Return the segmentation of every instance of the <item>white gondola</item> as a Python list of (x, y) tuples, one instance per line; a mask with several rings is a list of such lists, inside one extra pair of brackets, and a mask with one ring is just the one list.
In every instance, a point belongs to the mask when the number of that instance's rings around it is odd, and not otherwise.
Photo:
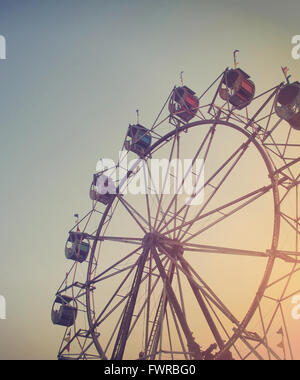
[(99, 202), (105, 205), (109, 204), (115, 197), (116, 192), (116, 188), (111, 178), (108, 177), (102, 173), (98, 173), (93, 176), (93, 179), (90, 190), (90, 198), (94, 201)]

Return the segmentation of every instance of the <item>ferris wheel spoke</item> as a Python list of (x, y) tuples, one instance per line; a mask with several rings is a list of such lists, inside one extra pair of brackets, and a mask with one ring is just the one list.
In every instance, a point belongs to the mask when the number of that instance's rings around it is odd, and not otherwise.
[[(150, 354), (152, 359), (154, 359), (157, 352), (159, 341), (162, 345), (163, 322), (167, 311), (168, 301), (166, 290), (165, 283), (163, 283), (163, 288), (161, 293), (159, 303), (155, 315), (151, 331), (148, 342), (148, 348), (146, 352)], [(174, 265), (168, 259), (168, 263), (170, 263), (168, 271), (166, 272), (168, 280), (172, 285), (174, 274)], [(166, 266), (164, 266), (163, 270), (166, 270)], [(161, 346), (159, 350), (161, 352)]]
[(184, 334), (186, 338), (188, 347), (192, 354), (195, 359), (199, 359), (203, 357), (202, 356), (199, 345), (195, 341), (191, 331), (185, 317), (184, 313), (183, 313), (179, 303), (170, 283), (169, 279), (161, 263), (159, 256), (155, 247), (153, 246), (151, 249), (153, 257), (160, 273), (160, 275), (165, 284), (166, 293), (168, 298), (168, 301), (172, 306), (179, 321)]
[[(166, 312), (168, 301), (166, 297), (165, 287), (163, 283), (163, 288), (158, 306), (157, 306), (154, 319), (152, 323), (152, 327), (151, 332), (149, 338), (145, 336), (145, 355), (148, 356), (150, 355), (150, 358), (154, 358), (157, 351), (158, 342), (162, 343), (162, 327)], [(143, 310), (144, 310), (147, 302), (149, 304), (150, 298), (145, 301), (136, 317), (136, 319), (130, 331), (129, 336), (135, 325)], [(157, 285), (161, 279), (158, 275), (150, 291), (151, 296)], [(171, 261), (167, 260), (163, 265), (165, 271), (170, 262)], [(149, 319), (146, 319), (146, 325), (150, 324), (149, 323)], [(173, 272), (169, 269), (169, 274)], [(160, 349), (161, 352), (161, 346)]]
[(259, 342), (254, 347), (250, 345), (248, 341), (250, 340), (251, 341), (252, 339), (247, 337), (241, 336), (240, 339), (249, 350), (250, 351), (241, 358), (243, 360), (245, 360), (251, 356), (252, 354), (256, 356), (259, 360), (264, 360), (264, 359), (259, 353), (258, 349), (262, 346), (264, 346), (270, 354), (271, 355), (277, 360), (281, 360), (281, 358), (279, 356), (270, 346), (263, 342), (263, 341), (262, 337)]
[[(147, 179), (145, 171), (145, 166), (147, 166), (150, 181), (151, 185), (151, 191), (154, 190), (156, 200), (158, 204), (155, 218), (151, 215), (151, 211), (150, 200), (148, 192), (150, 190), (149, 186), (145, 188), (146, 204), (146, 209), (147, 219), (142, 216), (140, 212), (132, 205), (121, 196), (117, 195), (119, 200), (123, 205), (131, 216), (140, 227), (145, 234), (147, 231), (147, 227), (151, 232), (152, 228), (152, 219), (154, 226), (156, 222), (161, 222), (167, 224), (164, 218), (158, 219), (159, 214), (164, 216), (164, 210), (161, 204), (161, 199), (159, 199), (157, 190), (149, 166), (148, 161), (145, 160), (143, 167), (144, 173), (145, 185), (146, 187)], [(168, 227), (167, 230), (168, 232)]]
[(115, 326), (112, 330), (112, 334), (111, 335), (107, 342), (106, 347), (105, 345), (104, 352), (106, 356), (108, 351), (112, 343), (114, 338), (118, 331), (118, 329), (120, 325), (124, 314), (124, 309), (122, 313), (121, 313)]
[(188, 359), (192, 356), (191, 355), (189, 351), (185, 346), (181, 331), (180, 330), (179, 322), (178, 320), (172, 304), (170, 304), (170, 308), (169, 306), (171, 312), (172, 318), (173, 319), (180, 344), (182, 349), (182, 352), (185, 358), (185, 360), (190, 360)]
[[(160, 244), (160, 248), (178, 268), (179, 271), (182, 272), (187, 279), (202, 292), (203, 296), (208, 297), (211, 302), (227, 317), (229, 321), (236, 325), (239, 325), (238, 319), (234, 317), (234, 316), (216, 294), (200, 276), (188, 262), (182, 257), (184, 256), (180, 256), (180, 261), (179, 259), (181, 265), (171, 256), (165, 246), (161, 245)], [(182, 266), (182, 263), (189, 269), (188, 273)]]
[(115, 236), (102, 236), (98, 238), (101, 241), (107, 241), (124, 243), (128, 244), (132, 244), (141, 245), (142, 243), (142, 238), (125, 237)]
[[(211, 302), (210, 301), (206, 295), (206, 294), (203, 293), (203, 296), (207, 304), (215, 318), (218, 323), (223, 331), (227, 339), (230, 339), (230, 337), (229, 333), (225, 327), (223, 322), (222, 322), (220, 318), (214, 309)], [(234, 350), (240, 359), (242, 359), (242, 357), (240, 353), (235, 344), (234, 343), (233, 348)]]
[(300, 257), (300, 252), (293, 252), (277, 250), (272, 251), (268, 250), (265, 252), (240, 249), (207, 245), (195, 244), (184, 244), (183, 242), (182, 247), (184, 251), (188, 251), (198, 253), (207, 253), (212, 254), (210, 253), (222, 254), (235, 255), (247, 257), (257, 257), (268, 258), (268, 259), (272, 256), (287, 262), (296, 264), (300, 262), (297, 258)]
[(178, 286), (179, 292), (179, 296), (182, 310), (183, 310), (184, 315), (186, 315), (185, 309), (185, 305), (183, 293), (182, 284), (180, 276), (180, 273), (177, 266), (175, 266), (176, 270), (176, 274)]
[[(269, 185), (260, 188), (256, 190), (238, 198), (232, 201), (218, 207), (210, 211), (203, 214), (198, 213), (195, 217), (190, 220), (183, 223), (182, 223), (175, 228), (177, 229), (172, 229), (168, 232), (172, 232), (178, 229), (181, 233), (181, 230), (185, 227), (193, 226), (196, 223), (204, 219), (213, 215), (214, 214), (220, 213), (227, 208), (239, 203), (251, 197), (258, 196), (258, 197), (262, 196), (270, 191), (273, 187), (273, 185)], [(185, 235), (189, 231), (184, 231)], [(258, 198), (254, 198), (253, 201), (254, 201)]]
[(129, 292), (126, 296), (122, 296), (120, 301), (111, 309), (105, 314), (105, 313), (115, 298), (118, 297), (120, 291), (126, 282), (130, 277), (130, 276), (133, 272), (135, 266), (132, 266), (126, 276), (122, 281), (113, 294), (102, 310), (98, 316), (95, 320), (94, 327), (99, 327), (116, 309), (126, 300), (129, 295)]
[[(156, 309), (152, 323), (152, 327), (150, 331), (147, 335), (145, 341), (145, 355), (151, 359), (155, 358), (156, 349), (158, 342), (156, 338), (156, 331), (159, 329), (160, 325), (159, 327), (160, 318), (159, 318), (163, 300), (163, 293), (159, 296), (159, 300), (158, 304), (155, 309)], [(148, 324), (147, 325), (149, 324), (149, 320), (147, 320)]]
[[(128, 338), (135, 327), (140, 317), (145, 309), (150, 303), (151, 298), (150, 298), (157, 286), (160, 280), (161, 280), (159, 276), (155, 276), (156, 278), (151, 287), (148, 291), (148, 296), (140, 308), (135, 317), (135, 320), (132, 325), (129, 331), (128, 336)], [(167, 259), (164, 264), (164, 268), (166, 268), (169, 262)], [(149, 322), (149, 320), (147, 318), (146, 324), (150, 323)], [(151, 275), (148, 277), (151, 278)]]
[(123, 356), (127, 339), (128, 333), (132, 319), (137, 297), (141, 282), (143, 272), (146, 261), (149, 253), (149, 247), (144, 247), (143, 251), (139, 259), (137, 265), (137, 269), (134, 278), (130, 294), (125, 307), (123, 316), (113, 350), (111, 358), (113, 360), (121, 360)]
[[(211, 289), (200, 277), (182, 256), (179, 260), (181, 265), (169, 256), (170, 260), (174, 262), (176, 266), (186, 277), (194, 288), (196, 290), (202, 295), (216, 320), (224, 331), (229, 340), (230, 337), (225, 328), (224, 325), (214, 310), (212, 305), (213, 305), (234, 325), (233, 330), (239, 329), (240, 324), (237, 318), (234, 317), (230, 311)], [(221, 337), (215, 324), (208, 324), (214, 334), (220, 341), (220, 346), (223, 347), (224, 346), (224, 342)], [(246, 340), (241, 338), (241, 339), (254, 354), (256, 354), (256, 348), (253, 348)], [(200, 285), (195, 281), (195, 277), (202, 284)], [(207, 321), (209, 321), (211, 317), (211, 313), (208, 313), (209, 317), (208, 317)], [(245, 337), (248, 337), (249, 333), (245, 330)], [(238, 352), (233, 342), (233, 348)], [(213, 328), (210, 326), (215, 326)], [(239, 357), (241, 355), (238, 353)], [(208, 308), (206, 312), (208, 312)]]
[[(195, 197), (199, 195), (201, 191), (205, 190), (207, 186), (211, 185), (211, 183), (217, 176), (219, 174), (231, 163), (232, 163), (230, 167), (225, 174), (219, 184), (215, 189), (212, 194), (202, 207), (198, 215), (204, 210), (210, 201), (226, 180), (233, 170), (235, 168), (253, 140), (255, 135), (253, 134), (248, 138), (246, 142), (245, 142), (235, 150), (233, 154), (216, 170), (204, 184), (201, 188), (197, 190), (197, 191), (193, 196)], [(173, 219), (183, 211), (187, 206), (185, 203), (180, 209), (168, 222), (167, 224), (171, 223)], [(159, 230), (160, 234), (164, 229), (163, 227)]]
[(106, 280), (110, 278), (118, 275), (131, 269), (135, 267), (135, 264), (131, 264), (131, 265), (125, 267), (121, 269), (115, 269), (114, 273), (108, 274), (105, 276), (100, 277), (102, 278), (97, 278), (97, 280), (93, 280), (92, 282), (93, 284), (98, 283), (99, 283)]
[[(197, 302), (202, 312), (211, 331), (214, 337), (216, 342), (221, 350), (224, 345), (223, 340), (217, 327), (204, 300), (203, 295), (199, 287), (195, 282), (192, 277), (189, 264), (184, 260), (182, 259), (181, 255), (178, 255), (178, 259), (181, 265), (181, 267), (186, 277), (193, 292)], [(164, 248), (169, 255), (173, 253), (165, 247)], [(178, 264), (175, 260), (174, 263), (178, 269)]]
[(149, 184), (148, 184), (146, 171), (145, 164), (145, 160), (143, 163), (143, 171), (145, 188), (145, 192), (146, 206), (148, 221), (148, 228), (151, 233), (152, 230), (152, 225), (151, 210), (149, 200)]
[[(176, 167), (175, 171), (176, 175), (175, 177), (176, 181), (175, 189), (176, 188), (175, 196), (174, 209), (174, 214), (178, 213), (177, 212), (178, 202), (178, 195), (177, 193), (179, 173), (179, 168), (180, 150), (180, 135), (178, 134), (176, 134), (176, 140), (177, 144), (176, 153), (177, 153), (176, 158)], [(174, 228), (176, 228), (176, 226), (177, 218), (174, 218)], [(175, 239), (175, 234), (174, 237)]]
[[(261, 192), (251, 198), (237, 207), (230, 211), (226, 214), (224, 214), (219, 218), (201, 229), (197, 232), (193, 233), (187, 238), (182, 242), (185, 243), (193, 239), (201, 234), (206, 231), (210, 229), (221, 222), (225, 220), (234, 214), (243, 209), (258, 199), (263, 195), (267, 193), (265, 192)], [(185, 236), (187, 232), (188, 231), (185, 231)]]
[[(176, 186), (175, 194), (172, 198), (164, 214), (163, 214), (161, 222), (157, 225), (157, 230), (162, 231), (166, 228), (173, 222), (176, 228), (176, 220), (182, 218), (178, 216), (184, 208), (183, 206), (178, 212), (177, 210), (177, 206), (178, 194), (181, 190), (184, 185), (187, 178), (192, 171), (193, 166), (200, 154), (208, 139), (211, 141), (213, 137), (215, 125), (213, 125), (209, 130), (203, 140), (200, 146), (193, 159), (191, 164), (188, 169), (184, 174), (184, 178), (182, 179), (181, 184)], [(166, 217), (170, 214), (174, 215), (166, 223)], [(177, 151), (177, 155), (179, 155), (179, 138), (178, 136)], [(171, 209), (173, 204), (174, 204), (175, 211), (172, 213), (171, 214)], [(164, 221), (164, 227), (159, 230), (162, 224), (162, 221)], [(176, 179), (178, 176), (178, 167), (177, 170), (177, 174)]]
[[(150, 218), (153, 219), (153, 229), (155, 229), (155, 224), (161, 219), (158, 219), (159, 214), (163, 215), (164, 214), (164, 210), (161, 204), (162, 197), (163, 195), (163, 190), (160, 198), (159, 198), (157, 189), (156, 188), (155, 181), (153, 180), (151, 171), (147, 160), (146, 163), (151, 184), (151, 189), (153, 189), (155, 194), (155, 198), (157, 203), (157, 207), (156, 216)], [(164, 223), (167, 223), (165, 222), (167, 221), (163, 220)], [(168, 233), (168, 227), (167, 229), (167, 235)]]
[[(267, 344), (264, 339), (260, 337), (257, 333), (252, 333), (244, 329), (241, 334), (240, 329), (240, 324), (238, 320), (232, 315), (230, 311), (222, 302), (203, 280), (198, 274), (182, 256), (181, 261), (185, 261), (187, 266), (189, 267), (192, 273), (200, 282), (204, 286), (199, 288), (207, 302), (212, 302), (221, 312), (225, 316), (232, 322), (235, 327), (233, 327), (233, 331), (238, 333), (240, 339), (250, 350), (255, 356), (261, 360), (262, 356), (258, 353), (257, 349), (262, 343), (278, 360), (278, 356), (274, 352)], [(254, 347), (247, 340), (260, 342), (258, 346)], [(266, 335), (270, 327), (271, 322), (266, 331)], [(222, 327), (223, 323), (217, 318)], [(234, 341), (231, 346), (234, 347)], [(212, 311), (215, 313), (210, 305)], [(229, 338), (228, 334), (225, 335)]]
[(157, 210), (154, 223), (154, 229), (156, 229), (156, 227), (158, 220), (159, 213), (161, 212), (161, 208), (164, 194), (167, 181), (170, 170), (170, 166), (174, 151), (176, 140), (176, 135), (174, 135), (172, 145), (169, 156), (168, 165), (165, 177), (163, 181), (163, 184), (161, 193), (159, 199)]
[(141, 222), (144, 222), (148, 227), (148, 221), (131, 205), (121, 196), (119, 196), (118, 199), (119, 199), (121, 204), (122, 204), (131, 216), (139, 226), (146, 235), (147, 231)]
[[(241, 158), (242, 158), (248, 147), (248, 144), (246, 144), (243, 148), (241, 152), (238, 156), (236, 160), (235, 160), (230, 168), (219, 183), (214, 189), (212, 193), (208, 198), (207, 200), (201, 208), (197, 215), (201, 215), (202, 213), (207, 207), (210, 202), (214, 197), (216, 194), (220, 189), (233, 170), (237, 165)], [(181, 234), (180, 239), (183, 239), (184, 237), (189, 231), (191, 227), (191, 225), (189, 225), (186, 231), (184, 231), (182, 235)]]
[[(196, 188), (203, 172), (205, 164), (206, 164), (208, 156), (209, 153), (212, 145), (212, 143), (215, 133), (216, 130), (215, 125), (213, 125), (212, 130), (206, 150), (204, 155), (202, 164), (200, 170), (200, 172), (196, 174), (198, 178), (196, 179), (195, 188)], [(185, 207), (184, 211), (185, 210), (183, 218), (182, 224), (184, 224), (188, 216), (188, 214), (190, 210), (191, 205), (189, 204)], [(176, 237), (177, 240), (180, 240), (181, 229), (180, 231), (180, 228)], [(176, 225), (173, 227), (176, 228)], [(175, 229), (174, 232), (175, 234)]]
[[(131, 291), (127, 292), (127, 294), (121, 296), (121, 300), (117, 302), (117, 303), (113, 308), (108, 311), (107, 310), (108, 308), (116, 297), (120, 296), (120, 292), (123, 287), (133, 273), (134, 269), (137, 267), (139, 260), (140, 259), (138, 259), (135, 264), (130, 269), (128, 273), (111, 297), (98, 316), (95, 321), (94, 325), (98, 327), (129, 298), (132, 292)], [(157, 274), (154, 274), (158, 267), (154, 266), (151, 272), (148, 273), (141, 279), (140, 284), (141, 286), (149, 277), (150, 276), (154, 276), (158, 278)], [(162, 260), (164, 266), (167, 265), (168, 260), (165, 256)]]
[(142, 249), (142, 246), (138, 247), (138, 248), (131, 252), (123, 258), (114, 263), (106, 269), (101, 273), (96, 276), (91, 280), (89, 282), (91, 285), (96, 283), (97, 282), (102, 280), (103, 276), (109, 272), (109, 271), (114, 270), (116, 269), (118, 265), (119, 265), (125, 261), (129, 258), (136, 254), (138, 254), (138, 251)]
[(170, 326), (168, 314), (167, 310), (166, 313), (166, 319), (167, 329), (168, 335), (169, 347), (171, 354), (171, 360), (174, 360), (173, 349), (172, 338)]
[[(139, 259), (138, 259), (135, 264), (128, 267), (129, 271), (126, 276), (111, 297), (98, 316), (95, 323), (95, 326), (98, 326), (102, 324), (123, 302), (127, 300), (130, 295), (130, 292), (123, 296), (121, 296), (121, 300), (104, 316), (104, 314), (114, 299), (118, 296), (120, 296), (119, 293), (122, 288), (133, 272), (133, 271), (136, 267), (139, 261)], [(104, 271), (103, 274), (114, 267), (115, 266), (111, 266), (108, 270)], [(144, 277), (141, 282), (142, 282), (148, 277)], [(98, 279), (97, 277), (97, 281), (99, 281)]]
[(235, 255), (247, 257), (255, 257), (270, 258), (270, 253), (255, 251), (239, 249), (230, 248), (213, 246), (208, 245), (194, 244), (183, 244), (184, 251), (186, 251), (198, 253), (207, 253), (212, 254), (210, 253), (222, 254)]
[[(194, 272), (192, 267), (188, 266), (191, 272), (191, 274), (186, 272), (181, 266), (178, 266), (179, 270), (183, 272), (186, 277), (196, 286), (203, 296), (205, 298), (209, 300), (222, 314), (229, 321), (234, 325), (238, 326), (239, 322), (237, 318), (231, 313), (229, 309), (213, 291), (203, 280), (200, 276), (196, 276), (195, 272)], [(200, 284), (195, 280), (197, 279), (200, 283)]]
[[(197, 151), (188, 169), (184, 174), (184, 176), (178, 188), (176, 188), (176, 193), (172, 198), (162, 218), (163, 221), (167, 216), (173, 205), (177, 197), (177, 194), (181, 191), (184, 184), (187, 178), (190, 174), (192, 170), (193, 166), (198, 158), (205, 144), (209, 138), (210, 135), (214, 133), (215, 123), (209, 130)], [(182, 210), (185, 206), (183, 206), (167, 223), (167, 224), (163, 227), (161, 229), (162, 221), (157, 226), (156, 230), (160, 232), (166, 228), (166, 225), (168, 225), (180, 214)]]
[[(122, 319), (117, 339), (115, 343), (112, 355), (112, 359), (118, 360), (122, 359), (127, 341), (134, 310), (136, 304), (137, 298), (141, 285), (142, 281), (142, 277), (144, 270), (145, 265), (150, 252), (153, 256), (153, 247), (151, 247), (151, 240), (144, 243), (143, 252), (140, 258), (135, 275), (132, 285), (131, 291), (126, 304), (125, 309), (124, 315)], [(159, 272), (164, 271), (164, 267), (157, 253), (154, 257)], [(147, 276), (143, 277), (146, 278)]]
[[(188, 280), (193, 292), (198, 304), (200, 307), (210, 329), (220, 349), (224, 346), (223, 340), (217, 327), (208, 309), (201, 293), (199, 289), (193, 283), (190, 279), (190, 275), (188, 279)], [(190, 272), (188, 266), (184, 263), (186, 262), (182, 261), (181, 264), (184, 270), (189, 274), (190, 274)]]
[[(121, 313), (116, 325), (113, 330), (112, 334), (109, 339), (105, 349), (104, 352), (106, 353), (113, 340), (113, 339), (117, 332), (120, 327), (121, 322), (124, 316), (125, 311), (125, 307), (122, 313)], [(144, 302), (144, 303), (136, 315), (135, 314), (135, 319), (131, 326), (127, 337), (128, 340), (130, 336), (135, 327), (143, 312), (150, 299), (149, 299)], [(152, 294), (156, 287), (160, 279), (157, 275), (155, 281), (153, 284), (150, 291), (150, 295)], [(124, 298), (120, 304), (124, 302), (129, 297), (124, 297)], [(167, 260), (166, 260), (165, 264), (164, 262), (164, 266), (165, 268), (168, 262)]]

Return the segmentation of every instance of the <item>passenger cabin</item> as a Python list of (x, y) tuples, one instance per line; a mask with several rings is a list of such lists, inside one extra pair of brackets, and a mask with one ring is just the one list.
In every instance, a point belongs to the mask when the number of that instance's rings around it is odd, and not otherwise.
[(57, 295), (57, 296), (54, 302), (51, 314), (51, 317), (53, 324), (68, 327), (72, 326), (75, 322), (77, 315), (77, 310), (78, 310), (76, 302), (73, 298), (65, 295)]
[(99, 202), (105, 205), (109, 204), (112, 199), (114, 199), (116, 192), (116, 188), (113, 182), (113, 180), (102, 173), (96, 173), (98, 174), (94, 174), (92, 184), (90, 190), (90, 198), (94, 201)]
[(300, 130), (300, 82), (293, 82), (295, 83), (285, 85), (279, 92), (275, 100), (275, 110), (277, 115), (289, 123), (291, 127), (297, 130)]
[(131, 151), (135, 153), (140, 157), (144, 157), (147, 150), (151, 145), (152, 138), (151, 137), (150, 131), (141, 125), (139, 124), (135, 124), (137, 125), (129, 125), (127, 134), (125, 142), (125, 149), (129, 151)]
[(90, 247), (90, 245), (88, 241), (83, 239), (83, 234), (80, 232), (69, 232), (69, 237), (66, 243), (65, 250), (65, 255), (67, 259), (75, 261), (80, 263), (84, 262), (87, 258), (89, 253)]
[(174, 89), (172, 96), (169, 103), (169, 111), (172, 116), (176, 116), (183, 120), (183, 121), (188, 122), (196, 115), (199, 105), (199, 99), (195, 96), (195, 92), (186, 86), (182, 86)]
[(232, 69), (225, 72), (222, 83), (219, 90), (219, 95), (223, 100), (227, 101), (239, 110), (243, 109), (250, 104), (254, 97), (255, 93), (255, 86), (253, 82), (249, 79), (249, 75), (242, 70), (238, 68), (239, 69)]

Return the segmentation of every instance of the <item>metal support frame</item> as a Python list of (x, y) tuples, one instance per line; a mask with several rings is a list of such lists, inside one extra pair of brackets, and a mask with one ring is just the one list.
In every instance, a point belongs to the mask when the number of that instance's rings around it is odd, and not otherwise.
[(122, 360), (126, 344), (127, 338), (131, 323), (136, 302), (140, 286), (142, 276), (144, 269), (145, 264), (147, 260), (150, 249), (149, 245), (146, 243), (144, 247), (143, 251), (140, 257), (130, 294), (128, 299), (120, 326), (119, 331), (113, 351), (111, 358), (113, 360)]

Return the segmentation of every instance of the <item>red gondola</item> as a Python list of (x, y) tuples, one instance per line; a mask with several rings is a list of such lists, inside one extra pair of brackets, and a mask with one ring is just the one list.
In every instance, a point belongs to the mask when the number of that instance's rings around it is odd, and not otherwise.
[(236, 108), (240, 110), (244, 108), (249, 105), (254, 97), (255, 93), (255, 86), (253, 82), (249, 79), (249, 75), (242, 70), (238, 68), (239, 69), (232, 69), (225, 72), (222, 84), (219, 90), (219, 94), (222, 99), (229, 102), (231, 104)]
[(182, 86), (174, 89), (172, 96), (169, 103), (169, 111), (172, 116), (176, 116), (183, 120), (183, 121), (188, 122), (193, 118), (194, 118), (197, 112), (199, 105), (199, 99), (195, 96), (195, 92), (190, 89), (186, 86)]

